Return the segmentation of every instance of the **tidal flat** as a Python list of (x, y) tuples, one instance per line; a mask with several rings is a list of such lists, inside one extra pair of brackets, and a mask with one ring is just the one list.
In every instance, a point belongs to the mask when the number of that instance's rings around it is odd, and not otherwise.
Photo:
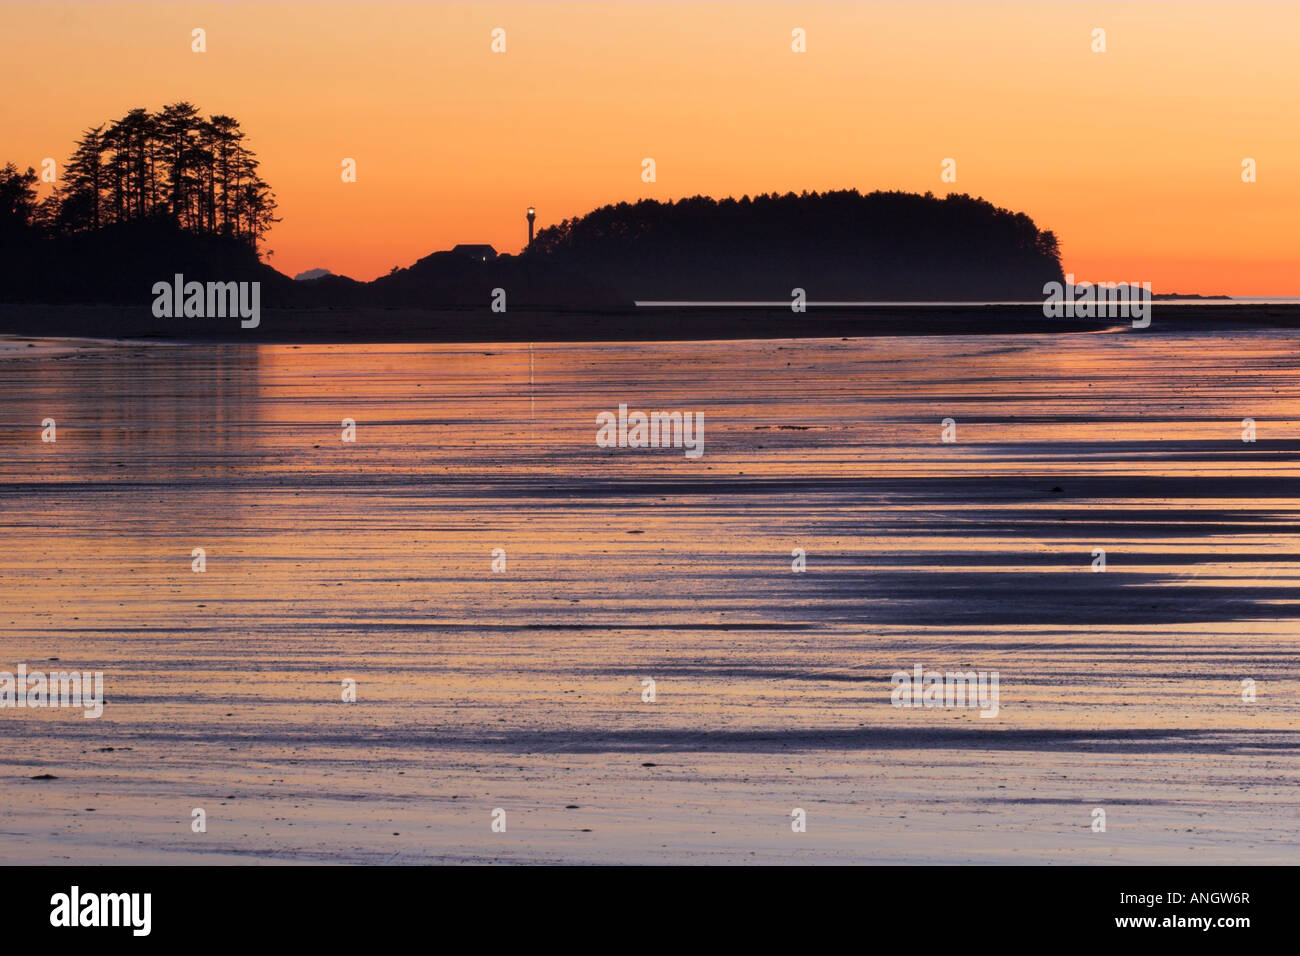
[[(0, 708), (0, 863), (1299, 863), (1300, 780), (1300, 398), (1294, 332), (1278, 328), (1159, 333), (1119, 329), (1086, 333), (667, 342), (259, 345), (2, 338), (0, 349), (0, 669), (102, 671), (105, 707), (97, 720), (70, 709)], [(917, 667), (999, 674), (997, 717), (969, 708), (892, 706), (891, 675)], [(598, 415), (620, 408), (703, 414), (704, 452), (598, 445)]]

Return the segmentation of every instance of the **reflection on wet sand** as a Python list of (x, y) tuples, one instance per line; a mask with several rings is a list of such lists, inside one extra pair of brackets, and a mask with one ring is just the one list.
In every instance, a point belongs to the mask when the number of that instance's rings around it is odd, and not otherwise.
[[(55, 711), (0, 711), (0, 858), (96, 861), (543, 861), (1296, 862), (1300, 580), (1294, 344), (1282, 331), (1210, 336), (1138, 334), (572, 345), (264, 346), (60, 343), (0, 349), (0, 667), (50, 661), (104, 671), (107, 705), (99, 721)], [(1001, 713), (890, 707), (890, 673), (915, 666), (999, 671)], [(706, 453), (596, 446), (596, 415), (619, 406), (704, 412)], [(808, 833), (790, 833), (790, 808), (808, 810)], [(209, 833), (190, 833), (191, 808), (207, 809)], [(509, 810), (507, 834), (489, 830), (493, 807)], [(1108, 833), (1090, 832), (1094, 806), (1107, 807)], [(39, 441), (44, 417), (59, 421), (57, 443)], [(357, 680), (357, 704), (339, 700), (346, 678)], [(192, 548), (205, 548), (207, 571), (191, 572)], [(356, 442), (340, 441), (343, 418), (357, 421)], [(954, 419), (957, 442), (940, 441), (942, 419)], [(491, 572), (494, 548), (506, 550), (506, 572)], [(807, 572), (791, 573), (795, 548), (806, 551)], [(1242, 442), (1243, 418), (1256, 421), (1257, 441)], [(1256, 681), (1257, 700), (1242, 701), (1242, 679)], [(642, 702), (643, 679), (656, 681), (656, 701)]]

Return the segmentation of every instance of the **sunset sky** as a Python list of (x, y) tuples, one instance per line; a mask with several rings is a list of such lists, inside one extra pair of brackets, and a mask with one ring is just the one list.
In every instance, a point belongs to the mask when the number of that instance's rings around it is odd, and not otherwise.
[[(139, 108), (183, 100), (239, 119), (278, 198), (282, 218), (265, 243), (273, 266), (290, 274), (317, 266), (365, 280), (462, 241), (517, 253), (526, 239), (525, 208), (536, 204), (539, 227), (618, 200), (851, 188), (969, 193), (1026, 213), (1061, 237), (1065, 269), (1087, 280), (1150, 281), (1156, 291), (1300, 296), (1300, 3), (1218, 3), (667, 3), (84, 3), (0, 3), (0, 160), (38, 168), (46, 155), (64, 163), (79, 132)], [(344, 157), (357, 159), (358, 182), (340, 181)], [(941, 160), (957, 161), (957, 183), (940, 182)], [(206, 29), (207, 53), (190, 52), (194, 27)], [(492, 28), (506, 29), (506, 53), (490, 51)], [(791, 30), (807, 31), (807, 53), (791, 52)], [(657, 161), (657, 183), (640, 180), (644, 157)], [(1245, 157), (1258, 163), (1258, 182), (1241, 182)], [(1096, 27), (1106, 30), (1107, 53), (1090, 51)]]

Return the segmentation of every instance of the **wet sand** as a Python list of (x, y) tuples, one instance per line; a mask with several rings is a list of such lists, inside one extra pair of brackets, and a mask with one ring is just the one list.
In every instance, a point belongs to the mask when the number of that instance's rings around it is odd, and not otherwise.
[[(1254, 332), (951, 336), (581, 345), (193, 345), (0, 339), (0, 668), (103, 670), (107, 703), (98, 721), (67, 710), (0, 710), (0, 862), (357, 862), (1296, 863), (1300, 764), (1299, 409), (1293, 334)], [(890, 674), (914, 667), (998, 671), (1001, 712), (890, 706)], [(594, 417), (624, 402), (632, 409), (704, 412), (706, 450), (597, 448)], [(40, 442), (44, 417), (57, 419), (57, 443)], [(356, 443), (340, 442), (341, 419), (357, 420)], [(957, 442), (940, 442), (941, 419), (956, 420)], [(792, 548), (806, 549), (807, 572), (791, 573)], [(190, 832), (194, 807), (206, 809), (207, 833)], [(807, 811), (807, 833), (790, 831), (794, 807)], [(357, 681), (357, 703), (340, 701), (342, 680)], [(192, 548), (206, 549), (207, 571), (191, 572)], [(491, 572), (493, 548), (507, 550), (506, 573)], [(1256, 420), (1257, 442), (1242, 442), (1242, 418)], [(507, 832), (491, 831), (493, 808), (506, 810)], [(1106, 833), (1090, 829), (1095, 807), (1106, 809)], [(1256, 702), (1242, 701), (1242, 678), (1256, 680)], [(1107, 571), (1092, 572), (1094, 548), (1106, 549)], [(656, 702), (641, 701), (644, 678), (656, 681)]]
[[(754, 308), (653, 307), (610, 309), (511, 308), (505, 313), (492, 313), (488, 307), (370, 308), (264, 308), (256, 328), (246, 329), (235, 318), (157, 318), (152, 314), (150, 297), (135, 305), (0, 303), (0, 335), (13, 335), (226, 342), (236, 344), (399, 342), (417, 344), (436, 342), (472, 343), (681, 341), (829, 337), (1030, 334), (1090, 332), (1129, 326), (1129, 319), (1044, 318), (1042, 304), (885, 304), (860, 307), (825, 307), (814, 301), (803, 314), (786, 306)], [(1300, 329), (1300, 303), (1207, 302), (1153, 302), (1147, 336), (1186, 332), (1237, 332), (1273, 328)]]

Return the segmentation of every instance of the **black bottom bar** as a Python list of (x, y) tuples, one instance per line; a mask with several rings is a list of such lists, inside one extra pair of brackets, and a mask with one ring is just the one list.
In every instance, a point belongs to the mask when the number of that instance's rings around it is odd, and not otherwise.
[(1146, 944), (1203, 939), (1224, 947), (1285, 930), (1293, 871), (1288, 868), (1158, 867), (1114, 868), (876, 868), (856, 873), (752, 868), (719, 874), (696, 868), (626, 870), (616, 873), (570, 868), (545, 873), (465, 867), (454, 875), (396, 868), (310, 867), (210, 868), (176, 867), (34, 867), (0, 869), (9, 938), (119, 939), (129, 945), (148, 942), (343, 943), (375, 939), (372, 934), (431, 929), (499, 941), (504, 931), (539, 941), (548, 928), (563, 926), (565, 943), (590, 939), (614, 943), (606, 928), (623, 926), (630, 946), (649, 938), (668, 945), (689, 921), (693, 943), (709, 935), (735, 941), (785, 932), (811, 940), (841, 933), (912, 946), (931, 933), (935, 944), (1012, 942), (1027, 932), (1042, 940), (1136, 939)]

